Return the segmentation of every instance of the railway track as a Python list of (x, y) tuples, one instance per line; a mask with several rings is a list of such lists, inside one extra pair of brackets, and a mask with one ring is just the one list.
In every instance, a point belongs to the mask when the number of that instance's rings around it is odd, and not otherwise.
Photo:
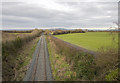
[(38, 81), (53, 81), (51, 70), (49, 58), (47, 47), (46, 40), (45, 41), (45, 37), (43, 34), (40, 38), (39, 42), (38, 42), (35, 52), (34, 52), (32, 60), (28, 70), (23, 80), (24, 81), (33, 81), (31, 82)]

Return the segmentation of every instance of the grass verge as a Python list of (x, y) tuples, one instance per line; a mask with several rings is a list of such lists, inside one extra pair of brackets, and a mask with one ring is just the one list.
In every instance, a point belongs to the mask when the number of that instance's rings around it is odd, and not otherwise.
[(54, 80), (60, 81), (63, 80), (73, 80), (75, 79), (71, 77), (74, 76), (75, 78), (75, 74), (76, 75), (74, 71), (72, 71), (69, 64), (65, 61), (65, 57), (60, 54), (57, 54), (55, 49), (55, 45), (54, 42), (48, 42), (48, 45), (47, 43), (48, 47), (49, 55), (51, 64), (52, 72)]

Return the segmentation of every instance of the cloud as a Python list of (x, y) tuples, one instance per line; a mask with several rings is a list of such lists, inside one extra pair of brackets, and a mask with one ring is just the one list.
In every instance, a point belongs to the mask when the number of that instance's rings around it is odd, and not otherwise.
[(16, 28), (42, 28), (51, 27), (49, 28), (58, 27), (72, 28), (75, 27), (83, 27), (87, 28), (92, 27), (111, 27), (113, 23), (113, 22), (117, 22), (118, 16), (118, 11), (117, 2), (80, 2), (76, 0), (74, 1), (70, 1), (64, 0), (66, 1), (50, 0), (29, 0), (25, 0), (22, 2), (3, 2), (2, 5), (2, 11), (3, 9), (2, 15), (3, 29)]

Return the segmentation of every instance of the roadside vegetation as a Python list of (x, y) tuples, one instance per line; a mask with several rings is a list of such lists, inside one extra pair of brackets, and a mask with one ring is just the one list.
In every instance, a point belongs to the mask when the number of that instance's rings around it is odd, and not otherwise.
[[(57, 37), (54, 37), (51, 35), (47, 35), (48, 49), (49, 49), (50, 59), (52, 67), (53, 76), (55, 80), (76, 80), (83, 81), (87, 80), (101, 81), (116, 81), (120, 80), (118, 77), (119, 72), (117, 71), (119, 70), (118, 65), (118, 37), (117, 32), (89, 32), (85, 33), (76, 33), (61, 35), (54, 35)], [(86, 53), (82, 51), (68, 45), (63, 41), (59, 39), (58, 39), (59, 37), (62, 39), (71, 41), (74, 41), (71, 43), (75, 44), (75, 42), (80, 41), (76, 44), (80, 44), (80, 46), (85, 42), (88, 47), (96, 52), (96, 55), (94, 56), (88, 53)], [(67, 76), (65, 77), (64, 75), (67, 71), (68, 73), (66, 74), (70, 77), (67, 78)], [(97, 44), (97, 46), (94, 50), (94, 44)], [(65, 64), (69, 65), (67, 66), (69, 67), (65, 67)], [(102, 44), (99, 45), (100, 41)], [(93, 42), (88, 42), (90, 41), (95, 41)], [(61, 65), (64, 64), (64, 66)], [(66, 72), (64, 70), (65, 68)], [(68, 71), (69, 69), (69, 73)], [(81, 41), (83, 42), (80, 42)], [(90, 45), (91, 44), (93, 45)]]
[(23, 34), (24, 33), (17, 34), (11, 33), (13, 34), (6, 32), (8, 33), (4, 32), (3, 31), (2, 38), (2, 63), (4, 66), (2, 68), (3, 71), (2, 72), (3, 81), (9, 81), (22, 80), (23, 77), (26, 70), (27, 64), (28, 66), (30, 59), (31, 61), (32, 56), (32, 52), (33, 53), (36, 46), (36, 44), (38, 40), (38, 38), (42, 32), (42, 30), (38, 30), (37, 29), (33, 30), (31, 33), (27, 33)]

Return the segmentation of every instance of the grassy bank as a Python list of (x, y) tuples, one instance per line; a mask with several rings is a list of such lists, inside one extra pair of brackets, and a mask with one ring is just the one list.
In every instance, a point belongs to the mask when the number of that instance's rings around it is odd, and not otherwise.
[[(98, 49), (98, 48), (111, 46), (112, 45), (116, 46), (117, 49), (118, 47), (118, 33), (113, 33), (113, 35), (111, 35), (110, 32), (88, 32), (84, 33), (75, 33), (69, 34), (59, 35), (55, 35), (55, 37), (62, 39), (65, 41), (66, 41), (79, 46), (90, 50), (97, 51)], [(115, 42), (113, 45), (113, 37), (114, 35), (115, 41)]]
[[(93, 60), (94, 58), (93, 56), (87, 53), (85, 53), (79, 50), (79, 51), (74, 48), (69, 47), (69, 45), (67, 45), (63, 42), (50, 36), (48, 36), (48, 45), (49, 49), (50, 57), (52, 68), (53, 73), (55, 80), (92, 80), (94, 77), (95, 72), (93, 67), (92, 67), (94, 64)], [(64, 75), (67, 74), (67, 76)], [(57, 71), (57, 75), (56, 73)]]
[(66, 62), (65, 58), (66, 57), (61, 55), (61, 54), (56, 53), (56, 50), (54, 49), (57, 49), (56, 44), (55, 46), (54, 42), (51, 41), (51, 43), (49, 40), (47, 45), (48, 45), (49, 56), (51, 64), (52, 72), (54, 80), (60, 81), (65, 80), (76, 80), (72, 77), (74, 76), (75, 78), (76, 74), (75, 72), (71, 70), (71, 66)]
[[(33, 48), (33, 51), (35, 47), (34, 44), (31, 43), (31, 47), (29, 48), (28, 48), (24, 49), (24, 46), (29, 47), (30, 44), (28, 43), (35, 41), (36, 38), (40, 36), (41, 31), (37, 30), (35, 30), (31, 33), (33, 34), (19, 34), (19, 36), (17, 35), (18, 36), (13, 36), (14, 35), (16, 35), (12, 33), (12, 36), (11, 35), (5, 36), (9, 39), (4, 41), (4, 36), (3, 34), (2, 49), (2, 64), (4, 65), (2, 69), (3, 70), (2, 74), (3, 72), (3, 80), (9, 81), (12, 80), (12, 81), (15, 80), (21, 80), (22, 76), (21, 78), (20, 74), (16, 73), (19, 71), (22, 71), (21, 67), (22, 69), (23, 67), (23, 71), (24, 69), (23, 66), (27, 65), (30, 59), (31, 59), (30, 55), (31, 57), (31, 52), (34, 52), (30, 49)], [(28, 49), (28, 51), (26, 50)], [(27, 51), (24, 51), (25, 50)], [(26, 54), (27, 53), (29, 54)]]
[(18, 81), (22, 81), (24, 77), (26, 72), (28, 69), (28, 67), (32, 59), (32, 56), (34, 52), (36, 47), (39, 40), (39, 37), (37, 37), (32, 41), (31, 41), (27, 44), (22, 47), (17, 54), (19, 56), (16, 57), (16, 61), (15, 59), (16, 64), (17, 64), (19, 65), (15, 65), (15, 69), (16, 69), (14, 80)]
[(22, 34), (24, 33), (17, 35), (13, 34), (15, 35), (7, 33), (6, 35), (6, 33), (2, 35), (2, 52), (3, 58), (2, 56), (3, 60), (7, 59), (7, 57), (12, 55), (13, 56), (14, 55), (15, 56), (17, 52), (18, 50), (19, 52), (19, 48), (20, 48), (24, 45), (31, 41), (32, 40), (37, 37), (39, 37), (42, 32), (38, 30), (35, 30), (31, 33), (33, 34)]
[[(52, 67), (53, 75), (56, 81), (57, 80), (78, 80), (82, 81), (84, 80), (107, 81), (114, 81), (119, 80), (118, 75), (118, 48), (117, 50), (116, 46), (108, 46), (101, 48), (97, 51), (96, 57), (94, 57), (94, 56), (84, 52), (80, 50), (76, 50), (75, 48), (68, 45), (62, 41), (51, 36), (49, 36), (47, 37), (48, 43), (48, 45), (50, 57)], [(66, 78), (64, 74), (68, 71), (67, 70), (69, 70), (69, 73), (67, 75), (70, 77)], [(68, 66), (66, 67), (61, 64), (67, 64)], [(67, 71), (63, 71), (65, 68), (66, 70)], [(62, 74), (60, 73), (63, 72)]]

